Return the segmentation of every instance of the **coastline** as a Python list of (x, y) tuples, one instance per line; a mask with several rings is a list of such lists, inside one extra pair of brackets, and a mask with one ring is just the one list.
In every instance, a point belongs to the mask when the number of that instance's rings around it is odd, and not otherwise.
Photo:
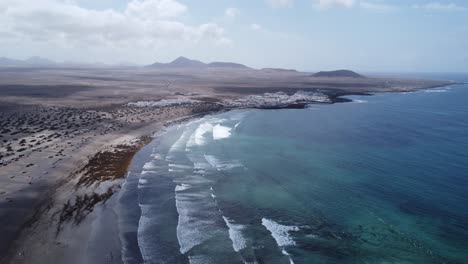
[[(0, 263), (32, 263), (46, 263), (55, 262), (61, 258), (69, 264), (70, 253), (77, 263), (82, 263), (83, 259), (78, 260), (76, 252), (86, 250), (86, 242), (95, 231), (102, 228), (92, 228), (101, 216), (112, 220), (112, 209), (117, 195), (134, 155), (143, 147), (152, 141), (151, 136), (169, 126), (194, 118), (219, 111), (218, 106), (212, 106), (212, 110), (197, 112), (195, 107), (180, 107), (186, 110), (172, 116), (168, 110), (168, 116), (158, 121), (151, 121), (145, 125), (136, 127), (130, 126), (116, 133), (110, 133), (96, 136), (78, 148), (73, 150), (70, 156), (65, 152), (59, 152), (64, 155), (51, 165), (44, 174), (48, 176), (48, 182), (40, 182), (41, 178), (31, 180), (17, 187), (18, 191), (10, 193), (2, 192), (2, 196), (8, 195), (5, 205), (12, 206), (10, 210), (2, 206), (3, 211), (10, 213), (8, 217), (2, 217), (2, 221), (8, 221), (7, 226), (10, 233), (3, 233), (3, 242), (8, 246), (2, 248)], [(36, 199), (25, 202), (21, 200), (26, 195), (35, 195)], [(110, 176), (106, 175), (111, 164), (118, 165)], [(42, 169), (48, 164), (39, 164), (36, 157), (35, 167)], [(38, 189), (35, 193), (22, 188)], [(20, 211), (15, 208), (18, 204), (22, 205)], [(108, 228), (109, 223), (100, 226)], [(39, 158), (43, 159), (44, 154), (40, 154)], [(125, 170), (124, 176), (121, 170)], [(85, 263), (90, 263), (88, 259)], [(15, 210), (19, 211), (16, 215)]]
[[(240, 108), (224, 108), (215, 103), (217, 109), (205, 112), (194, 113), (190, 106), (185, 115), (175, 116), (171, 119), (155, 121), (150, 121), (145, 125), (138, 128), (130, 126), (114, 134), (108, 134), (96, 137), (82, 146), (79, 151), (74, 151), (69, 165), (62, 167), (53, 167), (47, 174), (57, 173), (56, 182), (51, 186), (43, 187), (48, 189), (45, 196), (36, 202), (34, 213), (30, 216), (28, 221), (20, 226), (18, 230), (21, 234), (5, 256), (1, 259), (0, 263), (31, 263), (31, 259), (36, 263), (60, 262), (60, 259), (67, 260), (67, 263), (120, 263), (119, 253), (120, 249), (117, 228), (117, 220), (114, 212), (120, 186), (125, 179), (121, 177), (113, 179), (116, 188), (112, 193), (108, 194), (109, 187), (104, 191), (100, 189), (96, 192), (103, 197), (93, 201), (90, 211), (78, 224), (68, 221), (64, 224), (60, 222), (61, 214), (57, 214), (70, 199), (69, 194), (74, 191), (76, 195), (82, 195), (91, 189), (89, 184), (82, 190), (76, 187), (82, 176), (83, 170), (98, 153), (114, 153), (119, 146), (134, 147), (125, 157), (127, 161), (132, 159), (139, 150), (150, 142), (146, 137), (169, 126), (208, 114), (231, 110)], [(350, 92), (350, 94), (336, 95), (330, 103), (348, 102), (352, 100), (341, 97), (343, 96), (357, 95)], [(273, 108), (259, 108), (264, 109), (301, 108), (305, 105), (289, 105)], [(109, 253), (102, 253), (102, 245), (110, 245)], [(86, 241), (93, 241), (95, 248), (89, 246)], [(130, 162), (124, 168), (129, 169)], [(369, 94), (356, 93), (360, 95), (373, 95)], [(137, 139), (144, 137), (141, 142)], [(107, 241), (99, 241), (100, 238), (104, 239)], [(69, 262), (72, 258), (76, 262)], [(58, 163), (51, 166), (60, 166)], [(16, 197), (11, 199), (16, 202)], [(99, 188), (93, 188), (93, 192)], [(43, 252), (49, 252), (46, 256)], [(423, 89), (437, 88), (432, 87)]]

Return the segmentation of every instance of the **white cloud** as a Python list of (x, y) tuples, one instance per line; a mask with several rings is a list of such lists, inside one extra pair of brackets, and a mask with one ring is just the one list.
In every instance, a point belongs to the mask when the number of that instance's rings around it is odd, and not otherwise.
[(349, 8), (353, 7), (356, 3), (356, 1), (354, 0), (316, 0), (316, 6), (321, 9), (326, 9), (334, 7), (342, 7)]
[(111, 9), (103, 10), (94, 10), (81, 7), (77, 1), (61, 0), (0, 0), (0, 47), (11, 49), (11, 45), (18, 43), (22, 45), (45, 45), (60, 48), (80, 47), (84, 53), (89, 49), (104, 49), (113, 48), (121, 50), (140, 49), (170, 46), (175, 43), (181, 46), (185, 43), (208, 43), (219, 44), (230, 43), (223, 28), (213, 23), (190, 25), (182, 22), (182, 18), (188, 11), (188, 7), (175, 0), (131, 0), (123, 11), (119, 11)]
[(252, 23), (250, 26), (251, 29), (255, 31), (258, 31), (263, 29), (262, 26), (256, 23)]
[(267, 0), (268, 4), (272, 7), (275, 8), (279, 8), (292, 7), (294, 3), (294, 0)]
[(232, 7), (228, 7), (230, 8), (227, 8), (225, 12), (225, 16), (229, 19), (234, 19), (240, 15), (240, 10), (236, 8)]
[(396, 9), (396, 6), (388, 4), (383, 0), (363, 0), (365, 1), (357, 0), (314, 0), (313, 2), (315, 7), (320, 10), (327, 10), (333, 8), (358, 8), (377, 11), (386, 11)]
[(129, 2), (125, 11), (125, 14), (131, 16), (149, 19), (153, 19), (174, 18), (178, 17), (183, 14), (187, 11), (187, 7), (179, 2), (172, 0), (134, 0)]
[(368, 1), (363, 1), (359, 2), (359, 7), (362, 8), (372, 10), (381, 11), (385, 11), (392, 10), (396, 9), (396, 6), (391, 5), (384, 3), (383, 2), (383, 1), (372, 2)]
[(420, 9), (422, 9), (430, 11), (468, 11), (468, 7), (461, 6), (454, 3), (444, 3), (444, 4), (437, 2), (431, 2), (422, 5), (418, 5), (418, 4), (413, 5), (413, 8)]

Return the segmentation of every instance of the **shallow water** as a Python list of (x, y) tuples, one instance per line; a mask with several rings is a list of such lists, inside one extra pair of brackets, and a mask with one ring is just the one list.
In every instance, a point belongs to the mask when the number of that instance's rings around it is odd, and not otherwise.
[(234, 111), (211, 116), (170, 128), (136, 156), (120, 198), (119, 214), (124, 263), (203, 263), (465, 263), (468, 259), (468, 142), (468, 85), (455, 86), (411, 93), (383, 94), (367, 97), (354, 97), (356, 102), (330, 105), (314, 105), (304, 110), (252, 110)]

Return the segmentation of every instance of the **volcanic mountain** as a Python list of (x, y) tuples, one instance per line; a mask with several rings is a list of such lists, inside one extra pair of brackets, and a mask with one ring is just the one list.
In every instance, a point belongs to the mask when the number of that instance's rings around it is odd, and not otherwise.
[(321, 71), (316, 73), (311, 76), (316, 77), (339, 77), (358, 78), (365, 78), (365, 76), (359, 74), (353, 71), (349, 70), (337, 70), (333, 71)]
[(146, 67), (155, 68), (164, 68), (162, 69), (171, 68), (187, 68), (194, 69), (215, 68), (227, 68), (246, 69), (250, 68), (241, 64), (229, 62), (216, 62), (206, 63), (196, 60), (189, 59), (185, 57), (179, 57), (172, 62), (166, 63), (158, 63), (158, 62)]

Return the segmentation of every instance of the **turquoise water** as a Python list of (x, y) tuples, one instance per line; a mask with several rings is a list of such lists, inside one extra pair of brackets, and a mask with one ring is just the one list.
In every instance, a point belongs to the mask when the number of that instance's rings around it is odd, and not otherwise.
[(241, 110), (214, 115), (170, 128), (137, 155), (120, 198), (120, 216), (124, 262), (129, 263), (405, 263), (466, 263), (468, 259), (468, 126), (468, 85), (454, 86), (412, 93), (386, 94), (353, 98), (356, 102), (330, 105), (315, 105), (303, 110)]

